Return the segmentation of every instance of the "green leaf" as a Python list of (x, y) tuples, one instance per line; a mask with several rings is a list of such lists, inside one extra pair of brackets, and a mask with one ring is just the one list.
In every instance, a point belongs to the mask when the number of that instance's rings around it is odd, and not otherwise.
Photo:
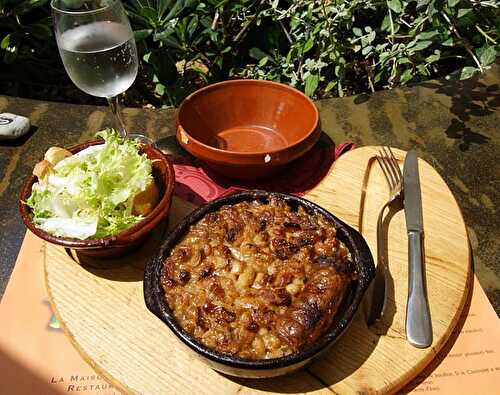
[(362, 51), (362, 55), (366, 55), (370, 53), (373, 48), (372, 46), (366, 46), (368, 47), (364, 47)]
[(330, 81), (327, 85), (325, 89), (324, 90), (325, 94), (326, 93), (330, 91), (335, 87), (336, 83), (336, 81)]
[(415, 44), (415, 45), (411, 47), (411, 51), (419, 51), (424, 49), (428, 47), (432, 44), (432, 41), (420, 41)]
[(400, 78), (400, 83), (403, 84), (404, 84), (413, 78), (413, 76), (411, 70), (412, 69), (408, 69), (404, 71)]
[(153, 29), (140, 29), (142, 30), (138, 30), (134, 31), (134, 37), (136, 42), (139, 42), (145, 39), (151, 35), (153, 31)]
[(171, 85), (176, 81), (177, 77), (177, 69), (174, 62), (169, 53), (168, 48), (164, 47), (157, 50), (152, 51), (148, 61), (153, 67), (154, 71), (160, 82), (164, 85)]
[(381, 30), (389, 32), (391, 27), (389, 14), (387, 14), (384, 18), (382, 23), (381, 26)]
[(163, 96), (165, 92), (165, 86), (163, 84), (159, 83), (157, 83), (155, 87), (155, 93), (159, 95), (159, 96)]
[(491, 46), (490, 46), (483, 50), (483, 51), (480, 57), (480, 61), (483, 66), (487, 66), (491, 64), (495, 61), (497, 54), (495, 47)]
[(319, 75), (315, 74), (309, 74), (305, 80), (305, 94), (310, 97), (314, 94), (318, 86), (319, 82)]
[(397, 13), (400, 13), (402, 9), (402, 5), (400, 1), (401, 0), (388, 0), (387, 3), (388, 7), (393, 11)]
[(439, 61), (440, 57), (440, 52), (436, 50), (434, 54), (431, 55), (426, 58), (426, 62), (431, 63), (433, 63)]
[(425, 6), (431, 2), (431, 0), (418, 0), (417, 3), (417, 8), (421, 8), (421, 7)]
[(269, 59), (266, 55), (265, 57), (261, 58), (258, 63), (258, 66), (261, 67), (265, 66), (267, 63)]
[(419, 40), (428, 40), (434, 37), (440, 33), (434, 29), (433, 31), (423, 32), (417, 35), (416, 39)]
[(2, 40), (0, 44), (0, 48), (5, 50), (9, 45), (11, 36), (11, 34), (7, 34)]
[(356, 27), (353, 28), (353, 33), (357, 36), (359, 37), (363, 35), (362, 30), (360, 28)]
[(142, 17), (144, 21), (146, 21), (148, 26), (157, 27), (158, 27), (159, 23), (159, 17), (156, 9), (155, 9), (151, 7), (143, 7), (139, 9), (139, 13), (140, 17)]
[(302, 51), (302, 55), (303, 54), (307, 53), (310, 49), (312, 49), (314, 45), (314, 41), (313, 37), (310, 37), (306, 42), (303, 47)]
[(471, 77), (479, 71), (477, 68), (468, 66), (469, 67), (464, 67), (460, 72), (459, 76), (460, 80), (462, 80), (467, 79)]
[(165, 18), (162, 18), (162, 22), (164, 23), (169, 21), (178, 16), (187, 8), (193, 6), (197, 3), (197, 0), (177, 0), (170, 10), (170, 11)]
[(454, 46), (454, 41), (453, 37), (451, 37), (441, 43), (443, 44), (441, 45), (446, 46)]
[(157, 33), (154, 34), (153, 39), (155, 41), (160, 41), (166, 45), (167, 46), (183, 51), (184, 49), (177, 39), (171, 35), (174, 33), (170, 30), (164, 30), (164, 31)]
[(20, 44), (21, 44), (21, 36), (15, 32), (10, 35), (10, 37), (9, 42), (5, 49), (4, 60), (5, 64), (10, 64), (14, 63), (17, 58), (18, 53)]
[(163, 17), (163, 16), (167, 9), (171, 8), (172, 4), (172, 0), (158, 0), (158, 5), (157, 7), (160, 18)]
[(185, 43), (186, 41), (186, 31), (188, 22), (188, 18), (187, 17), (177, 21), (176, 28), (176, 32), (179, 39), (181, 43)]
[(471, 11), (473, 10), (470, 8), (466, 8), (468, 9), (459, 9), (457, 16), (458, 20), (459, 19), (467, 14)]
[(389, 52), (384, 52), (380, 54), (379, 58), (381, 63), (384, 64), (390, 59), (394, 56)]
[(48, 2), (48, 0), (30, 0), (22, 2), (15, 7), (14, 8), (15, 13), (18, 15), (22, 15), (27, 13), (33, 9), (37, 8), (42, 6)]
[(425, 76), (429, 75), (429, 73), (424, 64), (418, 64), (417, 67), (417, 71), (422, 75), (427, 75)]
[(458, 4), (461, 0), (449, 0), (447, 1), (449, 6), (449, 7), (453, 7)]
[(253, 59), (259, 60), (265, 57), (268, 57), (268, 55), (264, 52), (258, 48), (255, 47), (250, 49), (249, 54)]
[(375, 31), (371, 31), (368, 37), (368, 40), (370, 43), (373, 42), (373, 41), (376, 37), (376, 33)]
[(198, 25), (198, 16), (196, 15), (194, 15), (191, 19), (187, 27), (186, 32), (188, 37), (191, 38), (195, 32)]

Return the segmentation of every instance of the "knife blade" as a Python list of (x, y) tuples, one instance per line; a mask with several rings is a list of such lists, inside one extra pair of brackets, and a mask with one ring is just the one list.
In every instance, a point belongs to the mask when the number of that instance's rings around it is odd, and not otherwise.
[(408, 295), (406, 315), (406, 334), (408, 342), (416, 347), (421, 348), (429, 347), (432, 343), (432, 327), (430, 313), (428, 304), (425, 277), (424, 246), (424, 233), (421, 192), (418, 167), (418, 158), (415, 150), (412, 150), (407, 153), (404, 164), (403, 173), (404, 207), (408, 237)]

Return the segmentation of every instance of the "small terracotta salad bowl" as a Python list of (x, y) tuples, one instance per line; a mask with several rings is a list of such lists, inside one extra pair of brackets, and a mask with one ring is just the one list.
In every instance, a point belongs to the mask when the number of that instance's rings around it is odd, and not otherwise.
[(319, 113), (313, 102), (301, 92), (287, 85), (261, 80), (232, 80), (210, 85), (195, 92), (186, 98), (179, 107), (176, 120), (176, 129), (177, 139), (183, 148), (196, 157), (206, 162), (208, 166), (220, 174), (237, 179), (251, 179), (267, 177), (284, 168), (285, 165), (306, 153), (319, 139), (321, 132), (319, 126)]
[[(32, 193), (32, 185), (39, 180), (36, 176), (31, 175), (22, 188), (19, 201), (19, 209), (23, 222), (32, 233), (46, 241), (67, 248), (73, 249), (84, 255), (99, 257), (119, 256), (139, 246), (160, 222), (166, 218), (170, 207), (175, 181), (174, 169), (168, 158), (160, 151), (150, 145), (142, 145), (141, 150), (153, 162), (152, 171), (154, 180), (160, 192), (160, 200), (151, 212), (144, 219), (132, 225), (124, 231), (116, 235), (98, 239), (88, 239), (84, 240), (55, 236), (35, 226), (32, 220), (32, 209), (25, 203)], [(84, 143), (68, 149), (73, 154), (94, 145), (103, 144), (102, 140)]]

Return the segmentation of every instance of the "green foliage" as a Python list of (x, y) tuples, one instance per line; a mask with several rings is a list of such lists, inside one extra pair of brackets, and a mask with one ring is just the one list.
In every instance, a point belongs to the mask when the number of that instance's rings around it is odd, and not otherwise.
[(136, 27), (136, 39), (140, 35), (139, 49), (142, 53), (143, 65), (156, 84), (155, 93), (162, 98), (167, 105), (177, 105), (184, 97), (204, 84), (238, 76), (235, 67), (242, 67), (245, 62), (253, 60), (252, 56), (258, 56), (248, 48), (247, 28), (253, 26), (262, 6), (251, 0), (230, 1), (226, 0), (211, 0), (203, 2), (192, 0), (130, 0), (126, 4), (132, 24)]
[[(231, 78), (252, 78), (265, 79), (291, 84), (314, 98), (347, 95), (390, 88), (438, 77), (467, 78), (487, 68), (495, 61), (500, 50), (500, 16), (497, 0), (207, 0), (125, 0), (141, 56), (141, 75), (148, 80), (155, 96), (167, 106), (177, 105), (186, 95), (205, 84)], [(45, 60), (54, 67), (54, 58), (60, 63), (48, 23), (49, 5), (45, 0), (0, 0), (0, 51), (4, 64), (24, 64), (30, 61), (30, 51), (52, 50), (51, 56)]]
[(260, 15), (261, 26), (270, 24), (280, 37), (274, 41), (285, 44), (280, 46), (270, 42), (261, 44), (260, 49), (270, 57), (263, 65), (261, 61), (252, 67), (244, 65), (235, 73), (246, 77), (263, 78), (289, 83), (305, 91), (308, 95), (319, 98), (335, 95), (341, 96), (403, 85), (450, 74), (458, 69), (464, 69), (449, 76), (466, 78), (491, 66), (500, 50), (499, 42), (500, 22), (498, 6), (496, 1), (428, 0), (409, 1), (401, 0), (373, 1), (356, 0), (312, 0), (267, 2), (267, 7)]
[(0, 64), (2, 68), (0, 75), (0, 82), (11, 81), (23, 78), (46, 82), (51, 79), (59, 79), (63, 70), (60, 66), (60, 60), (58, 59), (57, 48), (53, 37), (50, 14), (49, 0), (0, 0)]

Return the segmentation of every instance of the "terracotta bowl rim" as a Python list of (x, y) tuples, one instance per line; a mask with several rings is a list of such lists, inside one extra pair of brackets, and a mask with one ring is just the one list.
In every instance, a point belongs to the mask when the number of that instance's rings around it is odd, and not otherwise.
[[(125, 230), (113, 236), (97, 239), (89, 239), (83, 240), (79, 239), (56, 236), (44, 231), (33, 224), (31, 217), (31, 210), (25, 202), (31, 194), (32, 190), (32, 186), (38, 179), (35, 175), (30, 175), (24, 184), (21, 190), (19, 200), (19, 209), (23, 222), (28, 229), (37, 236), (46, 241), (55, 244), (68, 248), (76, 249), (99, 250), (105, 248), (113, 248), (126, 247), (139, 240), (152, 230), (166, 215), (169, 210), (175, 183), (175, 175), (173, 166), (170, 159), (158, 149), (150, 145), (143, 145), (142, 149), (149, 157), (148, 152), (151, 151), (157, 155), (162, 161), (166, 166), (166, 180), (163, 178), (165, 189), (163, 196), (150, 214), (140, 221), (134, 224)], [(103, 144), (104, 140), (94, 140), (71, 146), (68, 150), (74, 153), (78, 152), (90, 146)]]
[[(246, 79), (234, 79), (211, 84), (197, 90), (186, 97), (182, 102), (177, 110), (175, 115), (176, 129), (181, 127), (183, 132), (187, 134), (190, 139), (200, 146), (207, 150), (217, 154), (228, 154), (245, 157), (258, 156), (269, 154), (274, 154), (289, 150), (299, 145), (309, 138), (318, 128), (320, 119), (319, 115), (319, 111), (313, 101), (302, 92), (286, 84), (266, 80)], [(192, 136), (180, 122), (179, 115), (183, 109), (194, 97), (212, 90), (223, 88), (229, 85), (237, 85), (235, 84), (256, 85), (273, 86), (283, 90), (290, 94), (302, 97), (309, 104), (308, 108), (312, 109), (314, 116), (313, 126), (298, 140), (292, 144), (285, 147), (272, 150), (254, 151), (247, 151), (249, 152), (227, 150), (213, 147), (202, 142)]]
[[(164, 239), (158, 251), (148, 262), (145, 269), (143, 286), (146, 307), (166, 325), (176, 336), (185, 345), (205, 360), (214, 362), (228, 368), (234, 368), (246, 371), (269, 371), (293, 366), (309, 360), (324, 351), (344, 334), (347, 328), (352, 321), (362, 301), (364, 294), (375, 275), (375, 265), (369, 248), (363, 237), (357, 230), (346, 224), (324, 208), (304, 198), (286, 194), (256, 190), (251, 190), (238, 193), (217, 199), (201, 206), (183, 219)], [(322, 214), (332, 222), (343, 239), (348, 240), (351, 254), (355, 255), (356, 266), (358, 270), (358, 279), (352, 283), (344, 300), (328, 330), (311, 346), (299, 351), (283, 357), (260, 360), (250, 360), (221, 353), (211, 349), (201, 343), (181, 327), (172, 313), (163, 297), (164, 293), (160, 284), (160, 280), (163, 269), (163, 262), (171, 250), (184, 235), (191, 225), (195, 223), (208, 213), (216, 210), (226, 204), (233, 204), (243, 201), (250, 201), (264, 199), (268, 199), (273, 196), (281, 198), (289, 204), (302, 206), (308, 211)], [(228, 373), (228, 370), (220, 370), (229, 374), (244, 377), (250, 377), (239, 374)]]

